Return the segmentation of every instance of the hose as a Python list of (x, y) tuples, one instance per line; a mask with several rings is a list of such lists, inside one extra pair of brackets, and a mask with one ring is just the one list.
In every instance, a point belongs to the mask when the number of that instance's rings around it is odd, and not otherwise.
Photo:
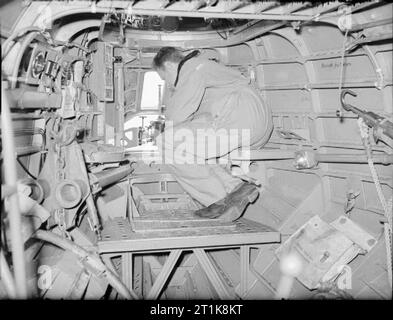
[(3, 252), (4, 251), (0, 250), (0, 278), (3, 283), (9, 298), (14, 299), (16, 298), (16, 292), (15, 283), (8, 265)]
[[(10, 208), (8, 214), (10, 229), (10, 235), (12, 254), (12, 259), (16, 290), (16, 298), (23, 299), (27, 298), (27, 288), (25, 264), (24, 253), (24, 242), (22, 236), (21, 211), (20, 213), (18, 194), (15, 193), (9, 196)], [(5, 184), (12, 188), (17, 188), (16, 156), (14, 142), (12, 123), (10, 109), (4, 88), (2, 88), (2, 112), (1, 116), (3, 153), (4, 175)]]
[(128, 289), (114, 273), (103, 263), (99, 257), (90, 253), (83, 248), (69, 240), (61, 237), (57, 235), (52, 232), (41, 230), (37, 230), (33, 236), (35, 238), (44, 241), (49, 242), (61, 248), (72, 252), (79, 257), (83, 259), (95, 269), (102, 269), (105, 271), (103, 273), (109, 283), (123, 298), (128, 299), (138, 299), (135, 293), (129, 291)]
[(36, 36), (38, 32), (33, 32), (30, 34), (24, 39), (18, 52), (18, 54), (14, 62), (14, 66), (12, 71), (11, 80), (11, 84), (10, 88), (15, 90), (16, 86), (17, 80), (20, 63), (26, 48)]
[(12, 47), (12, 45), (7, 51), (7, 47), (15, 38), (23, 36), (25, 33), (34, 31), (37, 32), (41, 32), (42, 30), (41, 28), (37, 27), (27, 27), (22, 29), (21, 29), (14, 33), (9, 37), (8, 37), (2, 45), (2, 60), (4, 59), (7, 54), (8, 54)]

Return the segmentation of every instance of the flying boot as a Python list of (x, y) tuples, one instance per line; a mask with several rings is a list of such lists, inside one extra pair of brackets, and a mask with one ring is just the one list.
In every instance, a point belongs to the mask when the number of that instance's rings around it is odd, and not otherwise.
[(207, 207), (197, 210), (194, 214), (199, 217), (205, 218), (216, 219), (216, 218), (226, 222), (233, 221), (237, 220), (243, 213), (248, 204), (255, 201), (259, 194), (259, 192), (256, 186), (248, 182), (244, 182), (239, 185), (231, 192), (227, 196), (220, 200), (212, 204)]

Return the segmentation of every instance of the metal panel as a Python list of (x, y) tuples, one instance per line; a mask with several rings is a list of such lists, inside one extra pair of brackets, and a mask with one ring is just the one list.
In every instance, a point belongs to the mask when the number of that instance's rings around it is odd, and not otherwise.
[(288, 64), (277, 64), (271, 65), (263, 65), (260, 71), (264, 73), (264, 86), (274, 85), (275, 84), (279, 84), (282, 86), (288, 85), (289, 86), (293, 84), (297, 84), (301, 86), (308, 82), (303, 66), (294, 63), (292, 64), (286, 63)]
[[(344, 64), (344, 72), (343, 82), (349, 82), (358, 80), (367, 81), (375, 81), (377, 80), (375, 72), (369, 59), (365, 54), (364, 56), (345, 57)], [(340, 78), (341, 64), (342, 58), (334, 58), (332, 59), (325, 59), (318, 61), (313, 61), (312, 63), (316, 71), (316, 81), (326, 81), (333, 80), (339, 82)]]
[(311, 52), (316, 52), (326, 50), (342, 49), (343, 45), (343, 35), (341, 31), (337, 28), (332, 26), (322, 25), (315, 25), (311, 26), (304, 26), (301, 32), (301, 36), (309, 48)]
[(275, 112), (293, 111), (296, 110), (296, 112), (307, 111), (312, 111), (312, 105), (309, 91), (303, 90), (288, 90), (280, 91), (271, 91), (267, 92), (266, 96), (268, 100), (268, 104), (274, 107)]
[(295, 46), (290, 42), (284, 38), (273, 34), (267, 34), (264, 38), (266, 47), (267, 46), (269, 46), (270, 56), (276, 58), (281, 58), (294, 57), (298, 55), (298, 52)]

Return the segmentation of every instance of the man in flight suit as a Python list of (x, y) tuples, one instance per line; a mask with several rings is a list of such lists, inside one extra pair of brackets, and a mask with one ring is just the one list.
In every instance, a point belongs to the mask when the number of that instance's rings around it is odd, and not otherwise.
[[(240, 217), (248, 204), (256, 199), (259, 193), (256, 187), (233, 176), (219, 164), (208, 164), (207, 160), (219, 158), (240, 147), (255, 149), (262, 147), (268, 140), (272, 132), (273, 126), (271, 112), (261, 98), (256, 89), (251, 86), (246, 78), (238, 71), (211, 60), (199, 57), (199, 51), (194, 51), (186, 56), (178, 49), (171, 47), (162, 47), (153, 59), (153, 67), (165, 82), (168, 89), (167, 93), (165, 117), (166, 119), (165, 132), (158, 137), (157, 144), (162, 153), (166, 155), (173, 152), (180, 144), (174, 139), (170, 139), (164, 134), (171, 129), (176, 137), (177, 133), (185, 132), (192, 133), (190, 137), (181, 142), (185, 150), (181, 155), (188, 153), (192, 160), (185, 162), (175, 150), (172, 163), (168, 163), (168, 167), (184, 190), (205, 207), (195, 212), (198, 217), (218, 218), (227, 221), (233, 221)], [(220, 143), (212, 148), (206, 144), (206, 140)], [(244, 136), (248, 136), (245, 143)]]

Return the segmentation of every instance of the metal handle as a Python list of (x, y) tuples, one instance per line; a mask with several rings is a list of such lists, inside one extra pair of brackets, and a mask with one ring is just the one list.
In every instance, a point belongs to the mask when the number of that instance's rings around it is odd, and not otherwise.
[(349, 104), (344, 101), (344, 98), (346, 94), (349, 94), (355, 97), (358, 95), (354, 92), (350, 90), (346, 89), (341, 92), (341, 103), (344, 110), (348, 111), (353, 110), (354, 107), (353, 106)]

